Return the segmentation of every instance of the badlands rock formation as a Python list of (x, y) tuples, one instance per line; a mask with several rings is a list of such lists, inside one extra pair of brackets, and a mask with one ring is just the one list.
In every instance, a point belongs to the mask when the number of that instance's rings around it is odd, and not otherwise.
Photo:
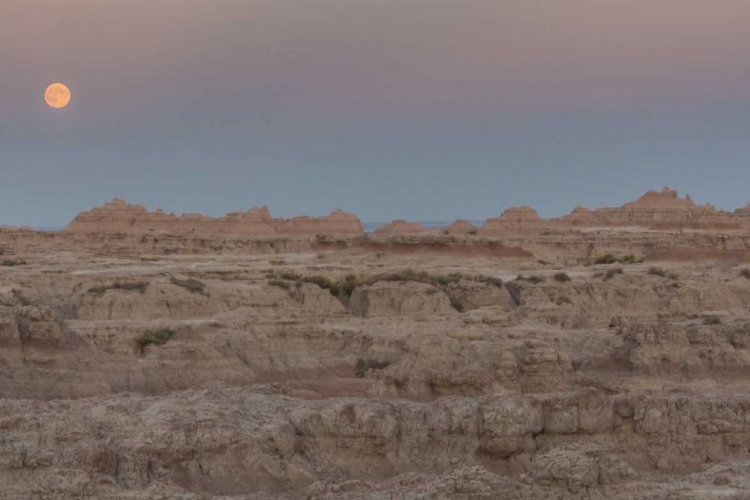
[(313, 235), (317, 234), (354, 235), (363, 234), (362, 224), (356, 216), (337, 210), (325, 217), (317, 217), (301, 216), (290, 219), (277, 219), (272, 217), (267, 207), (254, 208), (244, 213), (240, 212), (230, 213), (221, 218), (213, 218), (198, 214), (187, 214), (179, 216), (168, 214), (159, 209), (150, 213), (144, 206), (128, 204), (124, 201), (116, 198), (112, 201), (89, 211), (80, 213), (65, 229), (65, 231), (82, 233), (109, 232), (119, 233), (161, 231), (176, 233), (220, 233), (262, 235)]
[(409, 222), (399, 219), (400, 220), (395, 220), (389, 223), (376, 228), (374, 234), (393, 235), (418, 234), (427, 232), (427, 229), (419, 223)]
[(740, 209), (733, 216), (725, 212), (719, 211), (709, 204), (698, 206), (691, 199), (689, 195), (683, 199), (679, 197), (677, 192), (665, 186), (660, 192), (650, 191), (634, 201), (615, 208), (600, 208), (592, 210), (577, 205), (570, 214), (563, 217), (543, 220), (533, 208), (526, 206), (509, 208), (500, 217), (488, 219), (479, 233), (488, 236), (499, 236), (511, 234), (523, 234), (528, 235), (541, 234), (545, 232), (586, 228), (621, 228), (625, 227), (660, 230), (690, 229), (695, 230), (741, 230), (750, 228), (743, 219), (744, 210)]
[[(359, 232), (294, 232), (263, 208), (218, 219), (150, 213), (120, 202), (78, 217), (67, 231), (0, 230), (0, 499), (181, 499), (185, 500), (420, 499), (750, 499), (750, 233), (733, 229), (682, 231), (652, 229), (658, 223), (706, 209), (663, 191), (597, 219), (619, 222), (606, 232), (549, 226), (531, 208), (510, 209), (479, 236), (465, 232), (362, 236)], [(618, 224), (650, 224), (650, 231), (618, 230)]]
[(448, 234), (457, 235), (475, 234), (478, 232), (478, 228), (468, 220), (459, 219), (454, 222), (448, 226), (444, 228), (443, 232), (447, 232)]

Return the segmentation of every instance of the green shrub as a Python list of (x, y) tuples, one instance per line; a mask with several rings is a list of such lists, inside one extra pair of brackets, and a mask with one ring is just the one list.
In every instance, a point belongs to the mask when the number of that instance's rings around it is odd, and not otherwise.
[(28, 261), (22, 260), (21, 260), (6, 259), (2, 261), (2, 266), (7, 267), (12, 267), (26, 265)]
[(750, 268), (743, 268), (740, 272), (740, 276), (741, 276), (745, 278), (750, 279)]
[(105, 294), (107, 290), (137, 291), (144, 293), (149, 285), (149, 282), (117, 282), (110, 285), (101, 285), (88, 289), (88, 293), (98, 296), (101, 296)]
[(153, 331), (144, 333), (142, 336), (137, 339), (137, 344), (142, 354), (145, 350), (151, 344), (159, 346), (166, 344), (173, 336), (175, 332), (168, 328), (164, 328)]
[(275, 286), (284, 290), (289, 290), (290, 286), (288, 282), (282, 280), (276, 279), (272, 279), (268, 281), (268, 285)]
[(392, 363), (388, 361), (379, 361), (372, 359), (365, 359), (359, 358), (354, 368), (354, 373), (357, 378), (363, 378), (367, 372), (371, 369), (379, 370), (387, 367), (391, 365)]
[(666, 277), (667, 274), (665, 270), (659, 267), (651, 267), (648, 272), (648, 274), (662, 277)]
[(438, 275), (431, 277), (432, 280), (435, 284), (443, 286), (460, 281), (463, 276), (459, 273), (452, 273), (448, 275)]
[(612, 264), (617, 262), (617, 260), (613, 254), (607, 253), (596, 258), (594, 261), (595, 264)]
[(188, 279), (184, 280), (173, 277), (169, 281), (174, 285), (182, 287), (194, 293), (203, 293), (205, 287), (204, 283), (198, 280), (194, 279)]
[(679, 273), (675, 272), (676, 271), (672, 271), (667, 274), (668, 279), (673, 280), (675, 281), (679, 279)]
[(567, 282), (572, 281), (570, 277), (567, 273), (563, 272), (559, 272), (554, 275), (554, 277), (555, 281), (560, 282)]
[(711, 316), (704, 318), (704, 319), (703, 323), (707, 325), (719, 325), (722, 323), (720, 318), (717, 316)]
[(612, 278), (616, 275), (619, 274), (623, 274), (623, 269), (621, 268), (613, 268), (608, 270), (604, 276), (604, 281), (606, 281)]
[(537, 284), (545, 281), (545, 278), (540, 276), (534, 275), (530, 276), (526, 279), (526, 280), (534, 284)]

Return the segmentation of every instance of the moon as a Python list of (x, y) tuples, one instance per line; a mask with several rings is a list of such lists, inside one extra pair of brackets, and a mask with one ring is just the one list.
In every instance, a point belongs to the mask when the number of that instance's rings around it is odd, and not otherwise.
[(69, 103), (71, 99), (71, 93), (68, 87), (61, 83), (53, 83), (45, 90), (44, 97), (46, 102), (51, 108), (60, 109), (66, 107)]

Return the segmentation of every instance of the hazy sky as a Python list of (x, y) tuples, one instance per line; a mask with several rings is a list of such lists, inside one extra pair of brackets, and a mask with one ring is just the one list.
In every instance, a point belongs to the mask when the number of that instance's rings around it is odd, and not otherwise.
[[(217, 215), (267, 204), (274, 215), (323, 214), (340, 207), (370, 221), (404, 218), (415, 220), (481, 219), (497, 215), (510, 205), (531, 204), (544, 216), (563, 215), (579, 203), (590, 207), (620, 204), (666, 184), (702, 203), (708, 201), (728, 210), (750, 203), (750, 2), (745, 0), (134, 0), (2, 0), (0, 12), (0, 224), (65, 225), (77, 212), (119, 196), (152, 208)], [(74, 99), (65, 110), (48, 109), (41, 94), (55, 80), (69, 85)]]

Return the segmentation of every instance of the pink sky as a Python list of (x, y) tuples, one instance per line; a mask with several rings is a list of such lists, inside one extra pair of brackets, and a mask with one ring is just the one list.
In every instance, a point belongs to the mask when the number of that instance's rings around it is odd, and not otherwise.
[(0, 60), (16, 74), (0, 82), (7, 92), (18, 93), (29, 84), (42, 86), (52, 80), (67, 80), (73, 89), (85, 89), (100, 109), (120, 106), (122, 102), (174, 99), (183, 91), (186, 99), (199, 99), (201, 89), (224, 84), (231, 99), (273, 88), (308, 105), (377, 106), (453, 107), (485, 105), (543, 108), (583, 107), (602, 101), (629, 102), (725, 100), (744, 99), (750, 95), (750, 4), (745, 0), (606, 0), (447, 1), (443, 0), (285, 0), (131, 0), (125, 3), (96, 0), (11, 0), (0, 5)]

